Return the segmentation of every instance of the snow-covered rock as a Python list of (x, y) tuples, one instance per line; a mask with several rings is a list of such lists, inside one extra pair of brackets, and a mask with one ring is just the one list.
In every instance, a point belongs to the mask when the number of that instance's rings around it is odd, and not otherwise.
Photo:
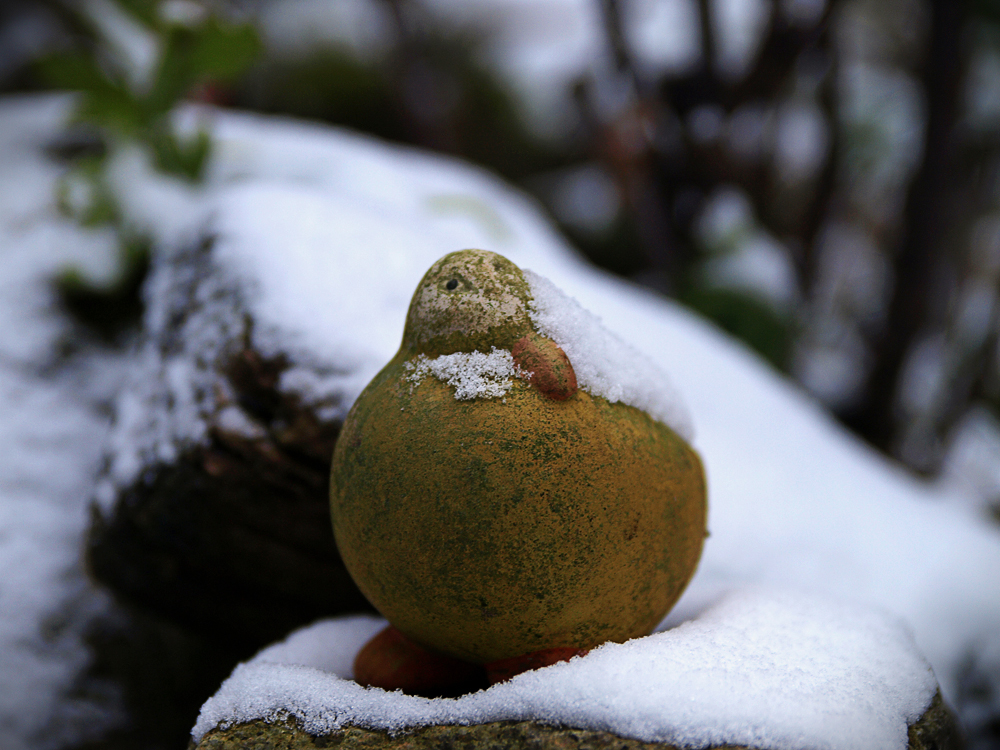
[[(213, 277), (193, 280), (207, 307), (219, 299), (213, 289), (228, 288), (240, 303), (224, 305), (202, 325), (247, 337), (262, 356), (288, 358), (279, 386), (333, 421), (342, 417), (363, 386), (396, 351), (411, 291), (428, 266), (446, 252), (464, 247), (491, 249), (553, 280), (627, 342), (649, 355), (676, 385), (693, 412), (696, 445), (705, 460), (710, 495), (710, 531), (699, 572), (668, 622), (675, 625), (697, 614), (721, 592), (754, 583), (787, 586), (879, 606), (906, 620), (951, 701), (958, 700), (962, 665), (1000, 634), (1000, 535), (994, 527), (943, 502), (937, 492), (865, 448), (797, 390), (712, 327), (660, 297), (588, 267), (565, 244), (531, 202), (480, 171), (455, 162), (320, 127), (235, 113), (216, 113), (217, 152), (208, 185), (183, 226), (158, 208), (169, 185), (155, 183), (136, 156), (118, 163), (119, 190), (134, 217), (159, 234), (194, 242), (212, 236)], [(142, 456), (162, 456), (197, 441), (212, 408), (197, 399), (219, 385), (210, 363), (228, 339), (211, 332), (192, 357), (183, 344), (156, 361), (164, 378), (151, 369), (127, 398), (172, 404), (170, 411), (131, 407), (123, 414), (157, 414), (172, 425), (165, 430), (125, 419), (119, 424), (110, 480), (125, 487), (149, 461)], [(151, 325), (170, 308), (168, 277), (155, 272), (149, 287)], [(252, 332), (243, 329), (248, 313), (253, 319)], [(163, 248), (164, 265), (169, 264), (169, 246)], [(1000, 665), (982, 665), (997, 675)]]
[(324, 736), (350, 725), (393, 732), (427, 725), (476, 724), (503, 721), (532, 721), (613, 733), (618, 736), (693, 748), (729, 744), (788, 750), (822, 747), (832, 750), (883, 750), (907, 747), (907, 727), (916, 722), (929, 706), (936, 690), (935, 678), (902, 623), (870, 609), (797, 591), (780, 592), (748, 589), (727, 596), (695, 618), (675, 628), (621, 644), (608, 643), (583, 657), (519, 675), (506, 682), (458, 699), (427, 699), (360, 686), (352, 681), (351, 661), (358, 648), (385, 623), (369, 616), (325, 621), (296, 633), (241, 666), (204, 707), (192, 735), (199, 741), (213, 727), (262, 719), (278, 722), (291, 718), (309, 734)]
[[(322, 425), (336, 425), (364, 385), (397, 349), (411, 292), (427, 267), (445, 252), (470, 246), (494, 250), (550, 279), (668, 374), (692, 412), (696, 447), (704, 458), (708, 478), (711, 531), (696, 578), (653, 642), (665, 646), (666, 661), (712, 659), (750, 676), (749, 667), (799, 670), (796, 685), (816, 700), (817, 711), (860, 711), (897, 747), (902, 718), (921, 713), (933, 693), (921, 652), (934, 670), (946, 699), (963, 711), (963, 681), (975, 678), (994, 696), (975, 705), (983, 722), (1000, 711), (1000, 532), (860, 444), (806, 397), (729, 338), (669, 301), (585, 265), (529, 200), (488, 175), (466, 165), (335, 130), (246, 114), (203, 111), (213, 121), (217, 147), (207, 182), (198, 192), (154, 174), (138, 152), (119, 152), (112, 166), (113, 186), (129, 221), (158, 238), (146, 322), (149, 334), (130, 386), (122, 390), (100, 504), (105, 511), (158, 468), (209, 444), (220, 427), (246, 441), (260, 440), (261, 422), (215, 365), (242, 350), (282, 366), (274, 371), (273, 392), (307, 408)], [(554, 704), (534, 703), (539, 711), (563, 705), (575, 721), (649, 727), (706, 743), (728, 726), (736, 737), (744, 730), (738, 718), (699, 724), (710, 690), (688, 694), (691, 711), (664, 728), (660, 707), (628, 713), (647, 702), (599, 700), (588, 670), (624, 668), (642, 649), (639, 645), (607, 646), (585, 659), (497, 686), (525, 713), (531, 706), (515, 696), (519, 685), (552, 678), (576, 685), (578, 703), (557, 692)], [(315, 715), (387, 716), (396, 726), (427, 721), (404, 697), (362, 691), (310, 670), (301, 687), (326, 679), (336, 686)], [(820, 646), (850, 632), (856, 651), (839, 674), (857, 676), (856, 691), (836, 691), (842, 703), (824, 703), (819, 684), (806, 678), (836, 674)], [(789, 712), (768, 729), (790, 748), (794, 731), (822, 733), (822, 721)], [(255, 706), (268, 702), (247, 677), (270, 666), (254, 663), (233, 675)], [(215, 721), (242, 716), (224, 691), (205, 715)], [(179, 259), (202, 247), (212, 272), (197, 276)], [(751, 684), (730, 682), (732, 704), (755, 700)], [(799, 621), (815, 644), (777, 636)], [(185, 335), (177, 335), (178, 289), (196, 306), (182, 305)], [(47, 105), (30, 111), (39, 123), (50, 123), (59, 113)], [(287, 702), (315, 698), (288, 685)], [(873, 704), (874, 683), (893, 687)], [(760, 657), (736, 664), (744, 646)], [(472, 696), (483, 707), (493, 698)]]
[[(897, 613), (913, 627), (918, 645), (934, 665), (949, 695), (955, 692), (959, 663), (974, 645), (1000, 631), (1000, 534), (994, 526), (942, 502), (940, 492), (869, 450), (828, 417), (819, 406), (715, 328), (659, 296), (591, 268), (568, 247), (530, 201), (484, 173), (460, 163), (317, 126), (234, 113), (216, 113), (216, 136), (219, 146), (208, 185), (189, 218), (191, 237), (212, 235), (218, 277), (201, 283), (238, 289), (244, 308), (254, 314), (253, 344), (265, 356), (287, 355), (292, 365), (282, 374), (280, 387), (310, 403), (327, 418), (341, 418), (363, 386), (397, 349), (410, 295), (427, 266), (447, 251), (468, 246), (492, 249), (549, 278), (603, 320), (605, 326), (651, 358), (669, 375), (693, 413), (696, 446), (705, 459), (710, 490), (710, 538), (699, 573), (673, 621), (692, 615), (718, 591), (747, 583), (776, 583), (866, 601)], [(121, 194), (134, 202), (131, 214), (155, 230), (159, 221), (175, 232), (176, 216), (160, 217), (149, 175), (135, 161), (120, 168)], [(130, 482), (144, 463), (135, 457), (151, 443), (157, 449), (168, 435), (126, 423), (120, 429), (114, 482)], [(156, 275), (150, 285), (150, 315), (167, 309)], [(196, 402), (180, 388), (170, 391), (176, 416)], [(197, 440), (198, 425), (185, 420), (168, 439)], [(212, 349), (203, 349), (199, 358), (186, 357), (175, 366), (199, 370)], [(149, 389), (173, 387), (148, 380)]]
[[(96, 489), (102, 510), (89, 530), (88, 555), (91, 572), (121, 598), (236, 652), (244, 659), (265, 644), (318, 617), (369, 608), (342, 565), (334, 543), (328, 505), (329, 464), (337, 432), (336, 420), (322, 416), (327, 408), (277, 384), (290, 375), (285, 360), (294, 355), (275, 349), (264, 355), (254, 345), (259, 322), (246, 302), (247, 291), (228, 281), (218, 268), (211, 241), (198, 241), (158, 255), (146, 288), (150, 298), (144, 325), (145, 339), (134, 359), (130, 385), (119, 394), (105, 471)], [(323, 378), (324, 370), (300, 359), (291, 382)]]

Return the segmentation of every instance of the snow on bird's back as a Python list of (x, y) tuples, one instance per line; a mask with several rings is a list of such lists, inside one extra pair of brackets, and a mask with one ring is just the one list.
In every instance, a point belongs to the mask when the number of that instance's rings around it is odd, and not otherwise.
[(654, 362), (605, 328), (600, 319), (562, 291), (546, 278), (528, 269), (523, 269), (533, 297), (529, 314), (539, 333), (549, 337), (563, 349), (572, 364), (579, 387), (593, 396), (600, 396), (612, 403), (620, 402), (639, 409), (668, 426), (687, 441), (692, 441), (694, 431), (690, 413), (666, 375)]

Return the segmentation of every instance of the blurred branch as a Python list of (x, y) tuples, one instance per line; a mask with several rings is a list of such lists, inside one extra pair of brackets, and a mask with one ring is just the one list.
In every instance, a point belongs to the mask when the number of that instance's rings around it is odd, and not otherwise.
[(414, 143), (432, 149), (449, 153), (458, 153), (458, 136), (453, 114), (456, 92), (447, 90), (455, 87), (455, 82), (449, 79), (448, 73), (438, 68), (428, 57), (426, 35), (415, 17), (421, 10), (410, 0), (384, 0), (389, 7), (395, 24), (398, 39), (390, 65), (390, 78), (394, 91), (397, 106), (410, 130), (409, 136)]
[(973, 401), (980, 400), (989, 402), (994, 395), (989, 393), (988, 375), (991, 363), (995, 361), (997, 355), (998, 339), (997, 332), (1000, 316), (994, 308), (989, 327), (990, 332), (984, 342), (969, 353), (958, 365), (951, 380), (946, 401), (942, 407), (936, 436), (943, 440), (950, 434), (952, 429), (965, 414)]
[(648, 83), (640, 74), (635, 64), (624, 33), (618, 0), (600, 0), (606, 36), (618, 73), (626, 78), (631, 86), (631, 99), (615, 114), (610, 122), (602, 122), (592, 98), (592, 88), (585, 83), (577, 86), (577, 100), (599, 159), (603, 161), (613, 175), (626, 205), (633, 217), (638, 239), (649, 267), (657, 273), (663, 291), (672, 292), (683, 267), (682, 249), (671, 230), (665, 208), (670, 205), (671, 198), (656, 181), (653, 168), (652, 140), (668, 114), (655, 99)]
[(717, 56), (717, 50), (715, 36), (714, 16), (711, 5), (711, 0), (698, 0), (699, 24), (701, 47), (701, 64), (702, 74), (706, 77), (715, 78), (715, 67)]
[[(617, 178), (650, 269), (656, 272), (662, 289), (676, 291), (687, 282), (696, 254), (691, 225), (702, 199), (722, 183), (741, 185), (764, 221), (775, 214), (767, 209), (772, 176), (764, 164), (737, 163), (718, 138), (703, 143), (693, 139), (683, 126), (699, 107), (707, 106), (725, 120), (740, 105), (761, 103), (765, 107), (791, 91), (802, 54), (818, 48), (825, 62), (830, 59), (828, 26), (836, 2), (829, 2), (820, 18), (808, 28), (789, 23), (777, 10), (772, 12), (765, 38), (750, 70), (738, 82), (725, 79), (716, 68), (717, 42), (712, 0), (699, 0), (701, 63), (686, 73), (664, 80), (656, 92), (641, 78), (624, 33), (619, 0), (600, 0), (607, 39), (617, 70), (632, 82), (638, 101), (613, 122), (603, 124), (584, 95), (586, 119), (602, 160)], [(816, 195), (802, 219), (797, 258), (801, 286), (808, 287), (813, 273), (812, 245), (827, 212), (835, 182), (835, 161), (830, 155), (813, 188)], [(657, 136), (638, 146), (641, 121), (645, 118)], [(824, 84), (831, 107), (826, 109), (831, 125), (836, 122), (831, 110), (834, 85), (828, 73)], [(781, 227), (772, 227), (780, 237)]]
[(825, 161), (815, 181), (813, 198), (803, 217), (798, 237), (800, 244), (795, 257), (799, 279), (799, 288), (804, 298), (808, 298), (816, 282), (819, 253), (817, 242), (824, 224), (836, 209), (838, 178), (838, 165), (840, 157), (842, 136), (838, 124), (839, 100), (837, 86), (839, 65), (831, 36), (828, 20), (829, 11), (833, 4), (832, 0), (827, 6), (826, 18), (821, 22), (821, 32), (814, 44), (823, 50), (826, 66), (819, 92), (818, 101), (829, 129), (829, 146)]
[(807, 27), (790, 23), (777, 8), (771, 13), (767, 31), (751, 69), (731, 90), (728, 98), (730, 106), (757, 99), (771, 99), (781, 94), (785, 83), (793, 72), (802, 54), (808, 50), (827, 46), (826, 39), (829, 35), (830, 19), (837, 4), (836, 0), (828, 0), (823, 12), (815, 23)]
[(895, 281), (886, 321), (873, 349), (875, 358), (859, 405), (845, 416), (845, 421), (874, 445), (889, 451), (896, 436), (895, 414), (901, 373), (907, 357), (928, 320), (934, 281), (951, 259), (943, 246), (950, 218), (948, 209), (955, 177), (956, 129), (962, 86), (962, 38), (966, 17), (966, 3), (959, 0), (935, 0), (931, 3), (930, 38), (920, 77), (925, 93), (927, 120), (922, 162), (909, 190), (904, 211), (904, 222), (894, 262)]
[(607, 38), (618, 72), (627, 76), (633, 84), (637, 93), (641, 90), (638, 74), (625, 38), (619, 8), (619, 0), (600, 0), (603, 20)]

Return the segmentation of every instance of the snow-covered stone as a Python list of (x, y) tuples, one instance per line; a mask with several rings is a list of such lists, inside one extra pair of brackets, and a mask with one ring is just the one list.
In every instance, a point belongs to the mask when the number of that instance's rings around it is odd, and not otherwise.
[[(822, 709), (851, 706), (880, 727), (878, 737), (898, 737), (900, 718), (923, 710), (930, 694), (921, 652), (960, 713), (970, 663), (979, 682), (1000, 696), (1000, 535), (996, 527), (880, 457), (836, 425), (819, 407), (725, 335), (667, 300), (589, 267), (566, 245), (532, 203), (487, 174), (459, 163), (323, 127), (237, 113), (202, 111), (213, 122), (217, 147), (206, 184), (196, 192), (152, 173), (138, 152), (118, 154), (110, 175), (127, 219), (159, 240), (147, 293), (149, 338), (140, 352), (132, 384), (121, 390), (104, 494), (104, 509), (154, 469), (210, 441), (217, 426), (244, 441), (260, 441), (259, 422), (216, 367), (223, 358), (248, 350), (265, 362), (277, 362), (275, 392), (308, 408), (323, 425), (335, 425), (370, 378), (393, 356), (399, 344), (410, 295), (427, 267), (446, 252), (471, 246), (493, 250), (549, 279), (601, 320), (606, 328), (665, 372), (689, 406), (708, 477), (711, 533), (695, 580), (652, 642), (692, 666), (710, 658), (736, 670), (783, 665), (803, 673), (841, 675), (819, 646), (851, 643), (860, 670), (853, 699), (823, 704), (821, 689), (809, 694)], [(588, 669), (612, 670), (641, 658), (643, 645), (627, 644), (599, 649), (591, 657), (498, 686), (503, 696), (554, 673), (580, 691), (579, 720), (648, 727), (662, 719), (661, 711), (629, 713), (646, 702), (618, 701), (612, 692), (596, 707), (582, 698), (600, 693)], [(319, 678), (337, 686), (316, 715), (369, 710), (367, 720), (426, 721), (425, 704), (361, 689), (311, 668), (297, 667), (307, 687)], [(31, 562), (13, 579), (32, 586), (30, 570), (64, 570), (65, 547), (33, 534)], [(71, 508), (58, 537), (70, 545), (84, 515), (78, 492), (50, 487), (36, 493)], [(706, 740), (725, 727), (742, 732), (733, 716), (708, 727), (675, 715), (670, 731)], [(768, 725), (773, 737), (822, 731), (822, 720), (789, 714)], [(40, 127), (58, 120), (61, 108), (48, 102), (15, 115)], [(89, 427), (67, 441), (69, 454), (82, 461), (94, 443)], [(222, 693), (206, 717), (237, 720), (237, 704)], [(65, 663), (37, 694), (52, 697), (77, 668)], [(255, 673), (276, 667), (256, 662), (233, 675), (252, 694)], [(878, 673), (892, 696), (873, 704), (865, 687)], [(14, 183), (35, 165), (4, 161), (0, 174)], [(814, 638), (811, 645), (778, 635), (797, 621)], [(753, 700), (752, 684), (731, 682), (731, 703)], [(36, 203), (13, 190), (10, 201), (22, 200), (28, 211), (4, 231), (15, 234)], [(182, 257), (199, 251), (206, 262), (196, 274)], [(686, 698), (693, 712), (711, 695), (707, 688)], [(75, 463), (73, 489), (84, 485), (85, 465)], [(897, 683), (882, 655), (912, 680)], [(977, 722), (1000, 713), (980, 701)], [(43, 723), (44, 711), (31, 709), (24, 721)], [(264, 693), (244, 700), (274, 708)], [(50, 216), (39, 219), (38, 232), (58, 223)], [(485, 691), (472, 702), (484, 706), (496, 692)], [(757, 654), (740, 667), (731, 661), (739, 654)], [(818, 660), (803, 663), (799, 645)], [(38, 662), (22, 674), (42, 674)], [(4, 608), (3, 627), (14, 621)]]
[(274, 722), (292, 718), (309, 734), (326, 735), (350, 725), (396, 732), (418, 726), (531, 720), (614, 733), (618, 736), (694, 748), (731, 744), (786, 750), (822, 747), (832, 750), (884, 750), (907, 747), (907, 729), (928, 708), (937, 688), (933, 673), (918, 652), (906, 627), (896, 619), (868, 608), (800, 592), (744, 589), (728, 596), (681, 626), (622, 644), (606, 644), (583, 657), (519, 675), (509, 681), (458, 699), (427, 699), (360, 686), (350, 680), (352, 655), (385, 623), (369, 616), (322, 622), (298, 632), (239, 667), (205, 705), (192, 734), (197, 742), (211, 728), (262, 719)]
[[(221, 305), (199, 325), (240, 332), (262, 356), (288, 358), (279, 386), (333, 421), (341, 418), (366, 382), (396, 353), (410, 295), (426, 268), (446, 252), (465, 247), (489, 248), (550, 279), (603, 321), (603, 325), (665, 372), (689, 405), (709, 480), (710, 532), (698, 573), (667, 622), (673, 626), (693, 616), (725, 590), (752, 584), (788, 586), (885, 608), (907, 622), (941, 682), (947, 700), (956, 700), (968, 654), (1000, 638), (1000, 532), (993, 526), (944, 502), (941, 493), (868, 450), (804, 395), (716, 329), (663, 298), (588, 267), (564, 242), (531, 202), (483, 172), (459, 163), (327, 128), (243, 114), (215, 113), (217, 149), (208, 184), (188, 220), (191, 241), (210, 236), (213, 277), (197, 279), (195, 296), (214, 306), (213, 289), (229, 289), (240, 304)], [(198, 439), (197, 421), (208, 417), (186, 388), (204, 381), (193, 393), (208, 393), (212, 356), (223, 339), (212, 334), (194, 356), (178, 356), (187, 379), (144, 376), (129, 398), (164, 390), (179, 422), (173, 433), (120, 425), (116, 458), (134, 473), (147, 465), (135, 455), (165, 455)], [(155, 232), (160, 220), (171, 237), (180, 235), (177, 216), (160, 217), (138, 187), (156, 179), (136, 166), (122, 172), (121, 190), (135, 202), (131, 210)], [(168, 276), (156, 269), (149, 285), (151, 322), (170, 308)], [(129, 470), (111, 476), (120, 487), (130, 481)], [(170, 247), (164, 247), (161, 270), (169, 265)], [(1000, 675), (1000, 665), (979, 667)]]

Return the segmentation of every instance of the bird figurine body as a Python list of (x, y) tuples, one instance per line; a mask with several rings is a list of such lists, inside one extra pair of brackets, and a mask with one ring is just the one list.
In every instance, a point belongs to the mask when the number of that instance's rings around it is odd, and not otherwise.
[[(400, 350), (361, 393), (345, 421), (334, 452), (331, 485), (331, 513), (336, 541), (345, 565), (363, 593), (392, 625), (392, 636), (375, 637), (358, 661), (377, 662), (380, 647), (397, 658), (407, 647), (443, 664), (487, 665), (495, 679), (588, 650), (607, 641), (623, 641), (650, 633), (679, 597), (696, 569), (706, 531), (706, 488), (701, 461), (691, 446), (672, 428), (640, 408), (593, 393), (602, 389), (579, 382), (575, 364), (539, 323), (532, 278), (503, 256), (476, 249), (447, 254), (430, 268), (412, 297)], [(407, 687), (384, 676), (361, 680), (388, 688)], [(361, 664), (355, 671), (384, 674), (386, 667)]]

